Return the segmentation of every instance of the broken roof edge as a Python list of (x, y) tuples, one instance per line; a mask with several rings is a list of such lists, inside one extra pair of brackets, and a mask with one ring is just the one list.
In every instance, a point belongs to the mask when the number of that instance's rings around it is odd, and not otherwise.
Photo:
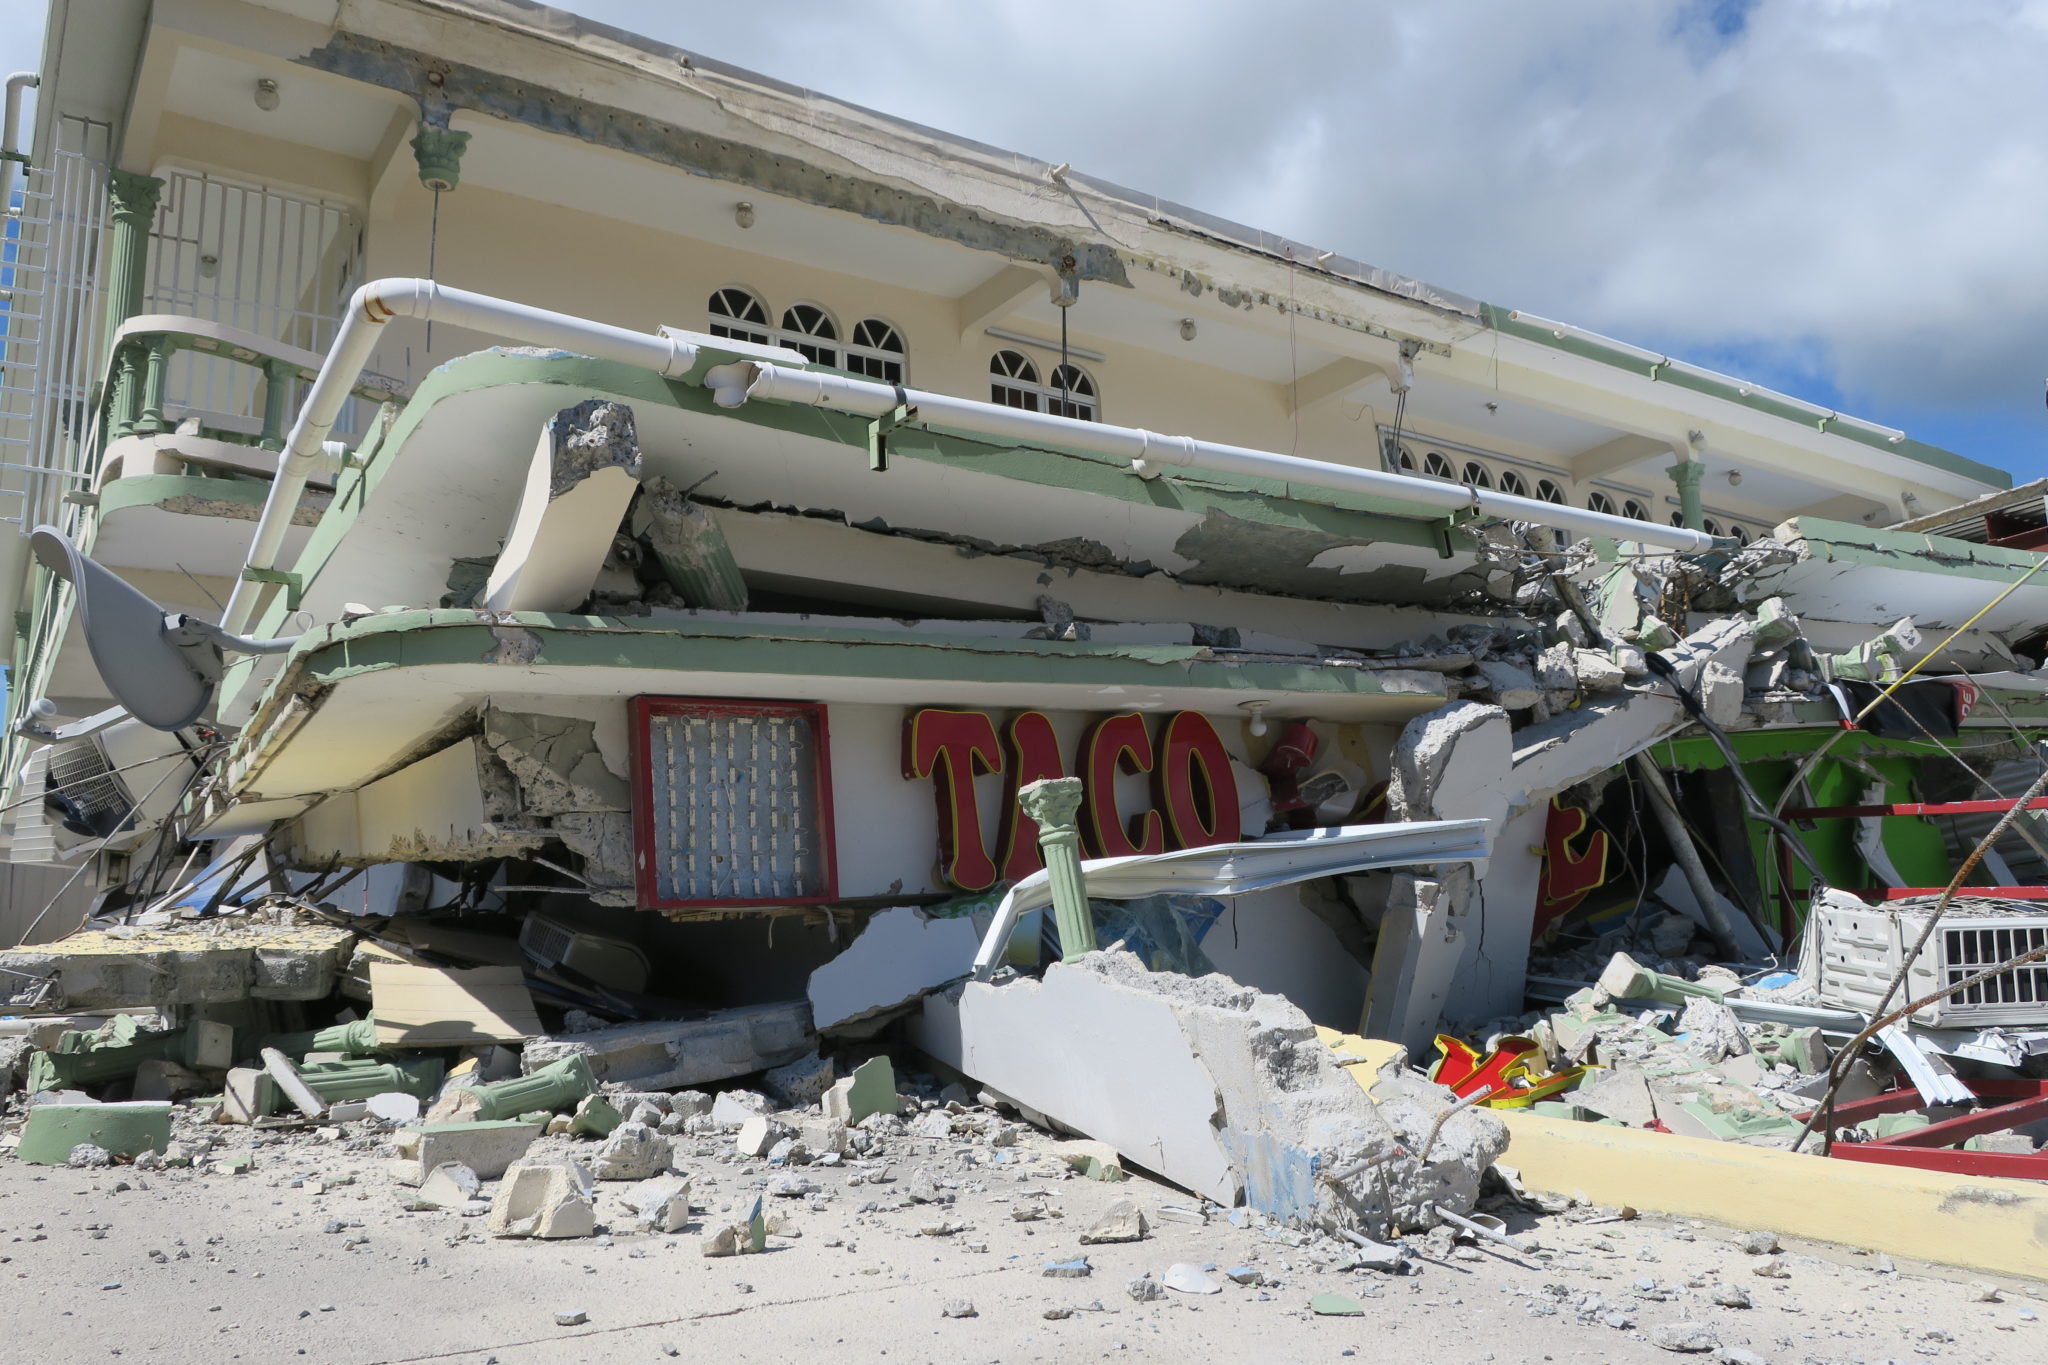
[(1543, 325), (1526, 314), (1491, 304), (1481, 305), (1487, 328), (1563, 353), (1720, 399), (1794, 424), (1848, 440), (1998, 489), (2012, 488), (2012, 473), (1909, 437), (1895, 440), (1851, 414), (1837, 412), (1731, 376), (1720, 375), (1671, 356), (1657, 355), (1632, 344), (1569, 325)]
[(1979, 517), (2032, 502), (2048, 503), (2048, 478), (2040, 478), (1987, 494), (1942, 510), (1899, 521), (1882, 529), (1900, 532), (1943, 534), (1958, 521)]

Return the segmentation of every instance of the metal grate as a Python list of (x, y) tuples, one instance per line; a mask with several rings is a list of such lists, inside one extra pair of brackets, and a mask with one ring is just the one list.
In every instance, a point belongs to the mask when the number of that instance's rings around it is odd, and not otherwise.
[(638, 705), (642, 750), (639, 822), (642, 903), (650, 906), (794, 904), (830, 899), (833, 895), (829, 770), (823, 709), (814, 705), (642, 699)]
[(94, 838), (107, 838), (122, 828), (132, 812), (133, 804), (96, 740), (89, 738), (52, 746), (48, 767), (46, 805), (56, 805), (61, 821), (77, 835)]
[[(145, 312), (195, 317), (250, 331), (305, 350), (324, 352), (332, 343), (343, 307), (363, 271), (364, 233), (352, 210), (343, 205), (202, 174), (168, 170), (151, 239)], [(166, 414), (203, 413), (210, 424), (260, 431), (264, 380), (258, 369), (201, 352), (183, 350), (172, 357), (166, 376)], [(335, 427), (338, 433), (354, 432), (360, 421), (352, 402)], [(306, 381), (296, 381), (285, 410), (295, 413), (303, 397)]]
[[(2033, 925), (2002, 925), (1995, 927), (1943, 928), (1942, 986), (1954, 985), (1979, 971), (2048, 944), (2048, 923)], [(1952, 999), (1959, 1005), (2048, 1005), (2048, 963), (2037, 963), (2007, 972), (1957, 993)]]
[(0, 520), (19, 522), (24, 531), (40, 522), (59, 523), (64, 494), (88, 482), (90, 395), (103, 363), (99, 262), (106, 209), (110, 126), (66, 117), (58, 125), (46, 164), (35, 165), (17, 184), (17, 201), (0, 225), (0, 416)]

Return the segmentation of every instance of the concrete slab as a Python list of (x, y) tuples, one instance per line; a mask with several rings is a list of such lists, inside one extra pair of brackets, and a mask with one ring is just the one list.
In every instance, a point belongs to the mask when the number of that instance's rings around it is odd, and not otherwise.
[(930, 918), (915, 907), (896, 907), (878, 912), (845, 950), (811, 974), (808, 993), (816, 1028), (823, 1032), (845, 1027), (904, 1004), (923, 993), (969, 973), (980, 940), (972, 918)]
[(174, 929), (137, 932), (126, 938), (103, 932), (80, 933), (62, 941), (0, 951), (0, 1007), (17, 993), (34, 991), (42, 979), (53, 981), (53, 996), (38, 1007), (77, 1010), (123, 1009), (234, 1002), (250, 999), (310, 1001), (331, 995), (351, 953), (356, 937), (344, 930), (320, 927), (235, 926), (204, 934)]
[(535, 1038), (525, 1045), (520, 1063), (528, 1075), (573, 1054), (585, 1056), (598, 1083), (651, 1091), (701, 1085), (779, 1066), (812, 1052), (817, 1045), (807, 1001), (789, 1001), (722, 1011), (701, 1019), (627, 1024), (588, 1032)]
[(84, 1144), (100, 1147), (116, 1157), (132, 1157), (146, 1151), (163, 1152), (169, 1143), (170, 1103), (140, 1101), (108, 1104), (78, 1104), (48, 1103), (33, 1105), (23, 1129), (16, 1155), (31, 1164), (64, 1165), (74, 1147)]

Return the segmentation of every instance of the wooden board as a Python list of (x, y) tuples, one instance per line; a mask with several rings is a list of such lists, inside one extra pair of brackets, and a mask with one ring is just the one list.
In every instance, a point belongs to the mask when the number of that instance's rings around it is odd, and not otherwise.
[(378, 1046), (423, 1048), (520, 1041), (543, 1032), (520, 968), (507, 966), (443, 969), (376, 959), (370, 963), (372, 1004)]

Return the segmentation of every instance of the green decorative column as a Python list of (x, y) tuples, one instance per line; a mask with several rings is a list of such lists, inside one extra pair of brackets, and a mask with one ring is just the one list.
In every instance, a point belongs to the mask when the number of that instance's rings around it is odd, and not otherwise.
[(1700, 460), (1682, 459), (1665, 471), (1677, 487), (1681, 511), (1681, 523), (1686, 529), (1703, 530), (1703, 513), (1700, 495), (1700, 485), (1704, 469)]
[(1039, 826), (1039, 844), (1050, 880), (1056, 924), (1063, 960), (1071, 960), (1096, 948), (1093, 923), (1081, 866), (1077, 814), (1082, 798), (1082, 782), (1078, 777), (1036, 780), (1021, 789), (1017, 798), (1024, 814)]
[[(109, 178), (109, 214), (112, 232), (105, 282), (107, 301), (106, 333), (110, 339), (124, 322), (142, 312), (149, 240), (164, 182), (154, 177), (114, 169)], [(108, 355), (115, 364), (108, 407), (113, 436), (129, 435), (140, 416), (141, 392), (140, 355), (132, 344)]]
[(479, 1106), (472, 1118), (486, 1121), (513, 1118), (525, 1113), (558, 1110), (570, 1107), (596, 1090), (596, 1083), (585, 1055), (573, 1054), (528, 1075), (473, 1087)]

